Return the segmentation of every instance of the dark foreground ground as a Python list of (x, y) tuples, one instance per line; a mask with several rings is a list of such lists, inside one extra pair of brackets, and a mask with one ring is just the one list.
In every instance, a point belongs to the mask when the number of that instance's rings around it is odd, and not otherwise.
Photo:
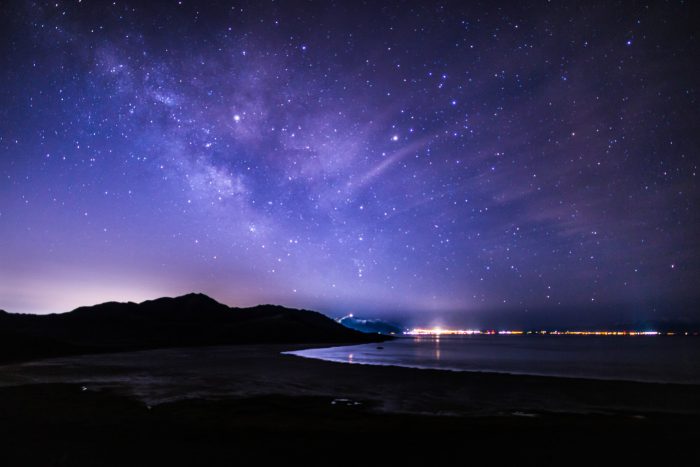
[(269, 461), (286, 465), (368, 465), (424, 462), (429, 465), (468, 465), (483, 461), (491, 465), (649, 464), (670, 465), (695, 465), (700, 439), (700, 393), (695, 386), (645, 384), (462, 373), (338, 364), (279, 355), (279, 347), (250, 347), (144, 352), (106, 356), (85, 356), (0, 368), (0, 466), (179, 466), (260, 465)]

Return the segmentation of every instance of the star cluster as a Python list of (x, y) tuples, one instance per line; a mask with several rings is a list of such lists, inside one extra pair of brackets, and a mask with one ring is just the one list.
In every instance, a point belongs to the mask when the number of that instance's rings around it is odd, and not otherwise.
[(197, 290), (235, 306), (271, 302), (339, 314), (354, 311), (427, 323), (436, 316), (447, 321), (488, 325), (490, 320), (528, 316), (576, 323), (591, 319), (697, 319), (698, 282), (697, 41), (693, 7), (683, 2), (651, 4), (606, 2), (591, 6), (554, 2), (519, 2), (512, 4), (441, 2), (97, 2), (85, 1), (25, 2), (3, 7), (0, 104), (0, 307), (13, 311), (49, 312), (105, 300), (136, 300)]

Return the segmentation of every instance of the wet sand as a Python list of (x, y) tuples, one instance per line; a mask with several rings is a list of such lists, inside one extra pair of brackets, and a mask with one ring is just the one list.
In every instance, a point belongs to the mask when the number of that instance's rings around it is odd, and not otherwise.
[(353, 365), (306, 359), (279, 353), (301, 347), (268, 345), (161, 350), (52, 359), (0, 367), (0, 438), (7, 446), (0, 454), (2, 465), (228, 465), (235, 459), (302, 460), (308, 464), (339, 464), (368, 457), (368, 449), (379, 449), (385, 461), (423, 459), (450, 463), (471, 450), (471, 457), (486, 459), (499, 449), (507, 459), (528, 459), (527, 451), (539, 452), (538, 465), (553, 463), (575, 450), (580, 457), (613, 447), (621, 458), (647, 460), (656, 455), (683, 457), (700, 438), (700, 390), (698, 386), (586, 380)]
[(516, 412), (615, 413), (700, 413), (700, 386), (606, 381), (482, 373), (458, 372), (336, 363), (285, 355), (280, 352), (302, 348), (288, 345), (258, 345), (200, 348), (184, 348), (58, 358), (0, 367), (0, 386), (43, 383), (77, 383), (91, 390), (109, 389), (152, 405), (192, 398), (216, 399), (273, 395), (329, 397), (359, 402), (379, 411), (444, 415), (500, 415)]

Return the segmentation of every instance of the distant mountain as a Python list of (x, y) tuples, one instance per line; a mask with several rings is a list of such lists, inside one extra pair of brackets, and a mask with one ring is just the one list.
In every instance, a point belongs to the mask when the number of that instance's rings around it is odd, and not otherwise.
[(326, 316), (313, 311), (293, 309), (272, 305), (261, 305), (249, 308), (231, 308), (203, 294), (189, 294), (174, 298), (161, 298), (140, 303), (124, 303), (110, 302), (88, 307), (81, 307), (67, 313), (46, 315), (13, 314), (0, 311), (0, 361), (23, 360), (53, 356), (160, 348), (166, 347), (266, 343), (358, 343), (376, 341), (378, 336), (369, 336), (342, 326)]
[(389, 322), (377, 319), (366, 319), (358, 318), (350, 315), (339, 319), (336, 321), (348, 328), (365, 333), (382, 334), (386, 335), (401, 334), (404, 330), (399, 326)]

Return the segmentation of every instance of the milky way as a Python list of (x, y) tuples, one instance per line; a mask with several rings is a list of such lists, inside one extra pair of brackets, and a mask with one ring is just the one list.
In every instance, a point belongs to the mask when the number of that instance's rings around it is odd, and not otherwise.
[(692, 7), (681, 2), (653, 5), (603, 2), (597, 6), (535, 2), (510, 5), (413, 2), (246, 2), (202, 4), (195, 2), (20, 2), (3, 6), (0, 111), (0, 307), (12, 311), (47, 313), (107, 300), (139, 300), (200, 290), (232, 306), (272, 302), (315, 309), (337, 316), (352, 311), (422, 323), (565, 322), (699, 319), (698, 182), (697, 38)]

